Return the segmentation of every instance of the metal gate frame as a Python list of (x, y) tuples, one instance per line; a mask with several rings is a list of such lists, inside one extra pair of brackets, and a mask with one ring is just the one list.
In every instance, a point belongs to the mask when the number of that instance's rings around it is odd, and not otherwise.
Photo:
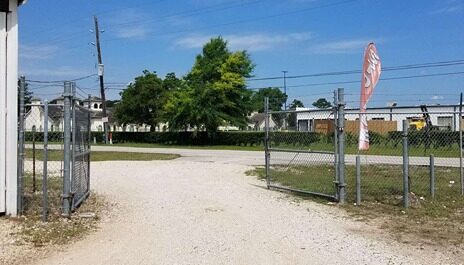
[[(327, 198), (341, 203), (345, 203), (345, 172), (344, 149), (344, 142), (345, 138), (344, 131), (344, 121), (345, 117), (344, 112), (344, 90), (341, 88), (334, 92), (335, 105), (333, 109), (333, 113), (335, 125), (334, 142), (334, 152), (324, 151), (272, 148), (270, 142), (270, 118), (272, 114), (283, 114), (303, 112), (308, 112), (307, 110), (303, 111), (291, 111), (287, 110), (283, 111), (269, 111), (269, 98), (265, 97), (265, 175), (268, 189), (274, 189), (318, 196)], [(333, 155), (334, 159), (334, 192), (333, 194), (317, 192), (308, 190), (303, 190), (279, 185), (271, 183), (271, 172), (270, 168), (272, 152), (276, 152), (295, 153), (295, 157), (301, 154), (318, 154)]]

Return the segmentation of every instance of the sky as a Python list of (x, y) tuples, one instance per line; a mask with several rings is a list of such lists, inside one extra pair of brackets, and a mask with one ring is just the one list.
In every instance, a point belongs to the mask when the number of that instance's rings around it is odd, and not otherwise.
[[(65, 1), (61, 0), (30, 0), (20, 10), (20, 72), (30, 80), (69, 80), (97, 73), (97, 61), (93, 28), (93, 15), (98, 16), (101, 31), (101, 43), (108, 99), (119, 99), (120, 90), (145, 70), (155, 71), (162, 77), (171, 72), (183, 77), (190, 70), (203, 45), (212, 37), (221, 36), (228, 41), (231, 50), (247, 50), (256, 66), (253, 74), (255, 78), (282, 77), (282, 71), (288, 71), (287, 88), (289, 100), (299, 99), (307, 106), (322, 96), (331, 100), (333, 89), (344, 87), (348, 107), (359, 107), (361, 73), (293, 78), (300, 75), (357, 70), (361, 72), (364, 49), (370, 41), (375, 43), (384, 68), (438, 62), (451, 62), (447, 66), (406, 69), (395, 71), (384, 71), (368, 106), (385, 106), (391, 102), (396, 102), (400, 105), (441, 104), (458, 104), (459, 94), (464, 91), (464, 0), (243, 0), (184, 0), (180, 1), (158, 0), (98, 0)], [(37, 97), (52, 99), (61, 93), (61, 87), (32, 84), (31, 88)], [(97, 76), (78, 81), (80, 96), (99, 94)], [(283, 87), (283, 78), (260, 80), (248, 80), (249, 89), (272, 86)]]

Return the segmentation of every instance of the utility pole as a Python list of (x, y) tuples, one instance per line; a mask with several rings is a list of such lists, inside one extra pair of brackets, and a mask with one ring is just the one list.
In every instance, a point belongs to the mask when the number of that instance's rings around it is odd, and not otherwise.
[(96, 42), (95, 44), (97, 49), (98, 59), (98, 68), (99, 66), (98, 72), (100, 84), (100, 90), (102, 102), (102, 117), (104, 132), (104, 136), (105, 144), (109, 143), (108, 142), (108, 130), (107, 126), (108, 120), (106, 108), (106, 101), (104, 83), (104, 76), (103, 78), (104, 70), (104, 66), (102, 62), (101, 48), (100, 41), (100, 33), (97, 16), (94, 16), (95, 30), (96, 38)]
[(287, 75), (288, 71), (282, 71), (284, 76), (283, 75), (284, 87), (284, 93), (286, 96), (284, 110), (285, 108), (285, 112), (287, 109), (287, 98), (288, 100), (287, 92), (286, 77), (286, 73)]

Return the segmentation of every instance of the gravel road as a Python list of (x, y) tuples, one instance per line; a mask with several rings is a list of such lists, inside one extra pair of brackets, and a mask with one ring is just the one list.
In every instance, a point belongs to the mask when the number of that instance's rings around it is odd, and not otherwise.
[(104, 162), (92, 163), (92, 187), (111, 201), (117, 203), (112, 215), (105, 219), (99, 231), (59, 252), (55, 252), (35, 264), (240, 264), (456, 264), (444, 253), (395, 242), (383, 231), (347, 217), (337, 208), (308, 201), (298, 201), (293, 197), (286, 194), (265, 189), (263, 182), (244, 174), (255, 161), (246, 159), (247, 153), (237, 153), (233, 157), (205, 152), (205, 155), (187, 156), (171, 161), (135, 162)]

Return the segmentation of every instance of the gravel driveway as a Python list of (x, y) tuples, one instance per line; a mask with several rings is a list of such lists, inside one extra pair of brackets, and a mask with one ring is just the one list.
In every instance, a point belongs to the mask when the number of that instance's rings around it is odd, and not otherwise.
[(55, 252), (36, 264), (326, 264), (445, 264), (456, 263), (440, 252), (398, 243), (393, 240), (383, 231), (346, 217), (336, 207), (323, 205), (308, 201), (297, 201), (294, 197), (264, 188), (264, 183), (243, 173), (249, 168), (239, 156), (231, 158), (198, 155), (170, 161), (136, 162), (101, 162), (92, 164), (92, 187), (117, 204), (111, 217), (106, 218), (99, 231), (61, 252)]

